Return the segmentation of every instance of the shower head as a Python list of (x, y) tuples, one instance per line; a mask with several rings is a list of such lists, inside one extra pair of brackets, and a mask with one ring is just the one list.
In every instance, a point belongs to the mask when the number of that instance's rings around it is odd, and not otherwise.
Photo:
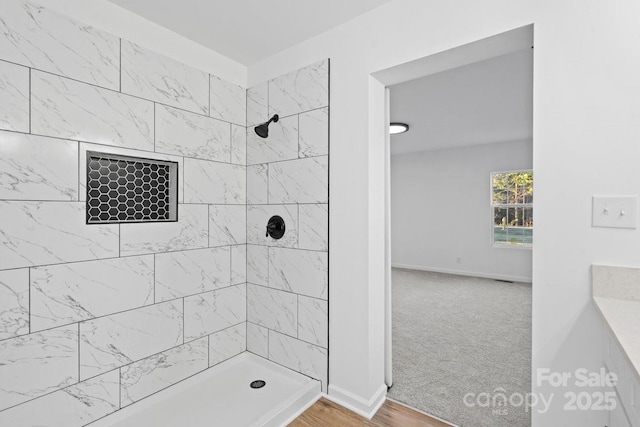
[(278, 122), (279, 118), (280, 117), (276, 114), (268, 121), (259, 125), (254, 128), (256, 134), (262, 138), (267, 138), (268, 136), (268, 127), (271, 122)]

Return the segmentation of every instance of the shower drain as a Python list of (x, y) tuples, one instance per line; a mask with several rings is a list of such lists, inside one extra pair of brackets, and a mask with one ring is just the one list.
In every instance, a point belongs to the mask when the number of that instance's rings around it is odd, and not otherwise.
[(266, 382), (262, 380), (256, 380), (250, 383), (250, 387), (253, 389), (258, 389), (264, 387), (266, 384)]

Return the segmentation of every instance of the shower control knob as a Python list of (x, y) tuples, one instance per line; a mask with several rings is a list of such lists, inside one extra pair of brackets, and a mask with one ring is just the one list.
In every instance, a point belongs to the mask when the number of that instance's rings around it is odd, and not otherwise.
[(280, 216), (276, 215), (270, 218), (266, 227), (266, 237), (270, 236), (274, 239), (280, 239), (284, 234), (286, 229), (284, 220)]

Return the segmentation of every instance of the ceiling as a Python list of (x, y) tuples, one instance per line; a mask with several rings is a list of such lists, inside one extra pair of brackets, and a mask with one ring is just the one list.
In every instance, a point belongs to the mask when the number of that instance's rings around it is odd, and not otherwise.
[(403, 122), (410, 125), (410, 130), (406, 133), (391, 136), (391, 154), (398, 154), (491, 143), (532, 139), (533, 117), (533, 53), (531, 48), (474, 63), (392, 86), (390, 102), (392, 122)]
[(248, 0), (107, 0), (140, 16), (247, 66), (324, 32), (383, 4), (391, 0), (324, 0), (320, 2), (316, 0), (272, 0), (268, 1)]

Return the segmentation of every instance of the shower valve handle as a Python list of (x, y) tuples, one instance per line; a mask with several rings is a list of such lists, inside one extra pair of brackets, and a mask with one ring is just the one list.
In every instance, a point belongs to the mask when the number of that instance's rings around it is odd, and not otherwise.
[(276, 215), (270, 218), (266, 227), (266, 237), (270, 236), (274, 239), (280, 239), (284, 235), (286, 227), (284, 221), (281, 217)]

